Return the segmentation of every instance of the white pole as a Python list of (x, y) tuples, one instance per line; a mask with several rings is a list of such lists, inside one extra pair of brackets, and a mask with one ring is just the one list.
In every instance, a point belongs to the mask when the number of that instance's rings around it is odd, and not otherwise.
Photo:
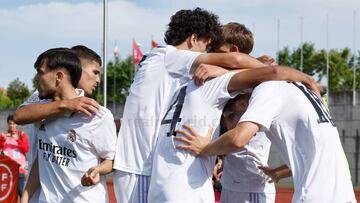
[(300, 48), (301, 46), (300, 53), (300, 70), (303, 71), (303, 18), (301, 15), (300, 22)]
[(327, 14), (326, 19), (326, 69), (327, 85), (327, 92), (326, 90), (327, 98), (327, 103), (329, 103), (329, 87), (330, 83), (329, 66), (329, 33), (328, 35), (329, 29), (329, 17)]
[(356, 12), (354, 9), (353, 18), (353, 48), (354, 56), (353, 73), (353, 106), (356, 106), (356, 67), (357, 63), (356, 56), (357, 58), (356, 49)]
[(277, 63), (279, 63), (279, 53), (280, 49), (279, 51), (280, 47), (279, 48), (280, 44), (280, 19), (278, 19), (277, 22), (277, 48), (276, 53), (277, 59)]
[(107, 50), (108, 24), (108, 4), (107, 0), (103, 0), (103, 58), (104, 76), (104, 107), (108, 106), (107, 105)]

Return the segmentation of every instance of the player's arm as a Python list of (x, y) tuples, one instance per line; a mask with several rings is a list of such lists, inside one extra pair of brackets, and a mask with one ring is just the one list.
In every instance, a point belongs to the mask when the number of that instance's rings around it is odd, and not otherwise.
[(194, 61), (192, 65), (194, 69), (194, 70), (202, 64), (208, 64), (215, 65), (228, 68), (245, 68), (243, 69), (255, 68), (264, 67), (265, 65), (258, 60), (246, 54), (241, 53), (237, 52), (233, 52), (229, 53), (208, 53), (199, 55)]
[(113, 169), (113, 160), (103, 160), (100, 165), (90, 168), (83, 176), (81, 180), (81, 184), (84, 186), (89, 186), (97, 184), (100, 180), (100, 175), (105, 175), (110, 173)]
[(192, 64), (191, 70), (194, 74), (194, 82), (198, 85), (202, 85), (207, 79), (214, 78), (220, 76), (224, 74), (229, 71), (226, 69), (232, 69), (241, 68), (245, 69), (250, 68), (257, 68), (267, 66), (258, 60), (248, 55), (236, 52), (232, 52), (230, 53), (212, 53), (202, 54), (196, 57)]
[(267, 166), (259, 166), (259, 170), (260, 168), (265, 174), (271, 178), (270, 183), (273, 182), (277, 183), (280, 179), (290, 177), (292, 176), (292, 172), (291, 171), (286, 165), (283, 165), (276, 168), (272, 168)]
[(83, 113), (89, 116), (98, 111), (99, 105), (95, 100), (87, 97), (76, 97), (78, 98), (63, 100), (55, 101), (48, 103), (44, 104), (36, 103), (23, 106), (17, 109), (14, 114), (14, 122), (18, 124), (24, 124), (33, 123), (59, 114), (65, 112), (78, 112)]
[(268, 55), (262, 55), (262, 56), (255, 58), (261, 62), (266, 65), (278, 65), (275, 60), (275, 59)]
[(116, 130), (113, 115), (107, 109), (104, 116), (98, 124), (94, 128), (93, 133), (93, 137), (91, 141), (91, 145), (95, 148), (92, 148), (97, 152), (97, 156), (101, 158), (102, 162), (97, 166), (89, 169), (84, 175), (81, 180), (82, 186), (90, 186), (95, 184), (100, 181), (100, 175), (104, 175), (110, 173), (113, 168), (113, 161), (115, 156), (116, 146)]
[(261, 127), (257, 124), (252, 122), (241, 122), (234, 128), (221, 135), (219, 138), (212, 143), (211, 142), (212, 131), (209, 131), (205, 137), (198, 134), (196, 130), (190, 126), (184, 125), (183, 127), (187, 130), (177, 130), (176, 132), (184, 135), (186, 137), (176, 136), (175, 139), (184, 143), (184, 144), (177, 146), (178, 149), (184, 150), (188, 150), (192, 152), (196, 155), (212, 156), (215, 155), (223, 155), (237, 150), (242, 147), (246, 145), (259, 129)]
[(25, 186), (25, 188), (21, 197), (21, 203), (28, 203), (28, 202), (36, 191), (40, 186), (39, 170), (38, 165), (38, 158), (36, 158), (33, 163), (32, 166), (32, 167), (28, 176), (28, 180)]
[(287, 67), (279, 66), (269, 66), (271, 67), (266, 67), (254, 69), (243, 71), (234, 75), (231, 79), (228, 86), (228, 91), (230, 92), (242, 90), (254, 87), (262, 82), (273, 80), (298, 81), (302, 83), (317, 94), (319, 94), (318, 86), (314, 79), (310, 76), (295, 69)]

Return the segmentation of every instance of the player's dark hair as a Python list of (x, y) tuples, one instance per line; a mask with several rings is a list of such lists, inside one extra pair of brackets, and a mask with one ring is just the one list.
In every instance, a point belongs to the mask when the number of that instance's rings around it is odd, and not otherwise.
[(100, 65), (101, 67), (102, 63), (101, 58), (96, 52), (89, 48), (83, 45), (77, 45), (75, 46), (74, 46), (70, 49), (72, 50), (77, 54), (81, 62), (86, 61), (94, 61)]
[(46, 51), (39, 55), (35, 63), (34, 64), (34, 68), (36, 69), (40, 68), (43, 64), (47, 64), (46, 65), (49, 70), (55, 70), (61, 68), (65, 69), (68, 73), (69, 76), (71, 80), (72, 85), (76, 88), (80, 79), (82, 70), (81, 69), (81, 65), (80, 61), (78, 57), (74, 52), (67, 48), (53, 48), (55, 49), (50, 49)]
[(250, 98), (250, 94), (239, 94), (239, 95), (232, 99), (228, 101), (223, 109), (223, 112), (221, 116), (220, 123), (220, 133), (222, 134), (236, 127), (237, 123), (244, 112), (245, 112), (247, 104), (245, 107), (243, 102), (247, 102)]
[(212, 13), (207, 11), (200, 8), (196, 8), (193, 10), (181, 10), (175, 13), (171, 18), (170, 22), (166, 31), (164, 40), (167, 44), (171, 45), (176, 46), (184, 42), (187, 38), (193, 34), (196, 34), (198, 38), (203, 39), (211, 39), (212, 41), (216, 41), (217, 36), (221, 36), (221, 26), (218, 19), (218, 16)]

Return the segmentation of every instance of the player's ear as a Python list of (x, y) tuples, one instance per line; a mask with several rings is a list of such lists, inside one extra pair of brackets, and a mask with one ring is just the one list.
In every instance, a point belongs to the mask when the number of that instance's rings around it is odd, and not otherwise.
[(61, 70), (60, 70), (56, 72), (56, 85), (59, 85), (62, 80), (64, 79), (65, 73)]
[(230, 50), (230, 52), (239, 52), (239, 49), (237, 45), (233, 44), (232, 43)]
[(188, 46), (190, 49), (195, 46), (196, 42), (197, 42), (198, 38), (197, 34), (193, 33), (188, 39)]

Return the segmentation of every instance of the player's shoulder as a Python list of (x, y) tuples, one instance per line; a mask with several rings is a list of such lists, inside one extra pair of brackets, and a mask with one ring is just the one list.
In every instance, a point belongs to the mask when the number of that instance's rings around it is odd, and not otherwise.
[(100, 107), (94, 118), (95, 119), (100, 121), (105, 120), (114, 120), (113, 117), (113, 115), (110, 110), (102, 106), (100, 106)]
[(278, 89), (286, 83), (285, 81), (267, 81), (263, 82), (258, 85), (254, 88), (254, 91), (264, 91), (272, 89)]
[(19, 108), (27, 105), (34, 104), (40, 104), (49, 103), (53, 100), (49, 99), (40, 99), (39, 96), (39, 92), (36, 90), (26, 101), (19, 106)]
[(99, 128), (101, 128), (108, 123), (112, 124), (113, 123), (114, 123), (113, 115), (110, 110), (102, 106), (100, 106), (99, 110), (94, 114), (92, 116), (88, 116), (83, 114), (78, 113), (77, 115), (79, 115), (74, 119), (81, 119), (77, 121), (85, 124), (86, 128), (91, 129), (90, 131), (96, 130)]
[(154, 55), (160, 55), (158, 54), (162, 55), (166, 53), (169, 48), (169, 46), (167, 45), (160, 45), (154, 48), (149, 52), (146, 54), (145, 55), (149, 57), (153, 56)]

